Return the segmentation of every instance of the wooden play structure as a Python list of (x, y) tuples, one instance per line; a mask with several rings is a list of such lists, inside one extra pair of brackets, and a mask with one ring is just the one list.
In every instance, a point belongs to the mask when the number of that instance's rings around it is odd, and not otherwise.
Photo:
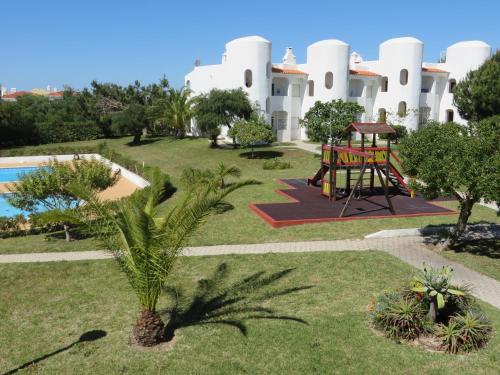
[[(389, 125), (385, 123), (353, 123), (343, 130), (347, 135), (347, 146), (322, 145), (321, 162), (320, 168), (313, 178), (308, 179), (308, 185), (321, 186), (321, 193), (332, 201), (348, 196), (339, 217), (343, 217), (353, 198), (359, 199), (373, 195), (382, 189), (390, 211), (394, 216), (395, 212), (389, 194), (389, 183), (397, 193), (413, 197), (414, 193), (406, 184), (403, 177), (391, 161), (391, 157), (399, 163), (398, 159), (391, 149), (390, 141), (388, 138), (386, 147), (377, 147), (377, 134), (392, 134), (396, 131)], [(360, 147), (352, 147), (352, 136), (354, 132), (361, 135), (361, 142)], [(367, 135), (371, 135), (371, 145), (366, 148), (365, 143)], [(379, 186), (375, 186), (375, 173), (378, 178)], [(366, 174), (368, 178), (364, 179)]]

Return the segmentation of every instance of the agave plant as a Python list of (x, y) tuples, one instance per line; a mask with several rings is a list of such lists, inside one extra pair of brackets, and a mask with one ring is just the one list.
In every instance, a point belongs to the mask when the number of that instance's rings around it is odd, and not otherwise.
[(448, 266), (444, 266), (440, 269), (429, 267), (428, 268), (424, 262), (423, 272), (414, 277), (412, 290), (413, 292), (422, 293), (428, 298), (430, 305), (428, 317), (435, 323), (439, 311), (445, 307), (446, 301), (449, 295), (464, 296), (465, 294), (462, 290), (451, 288), (451, 281), (453, 273), (453, 269)]
[(161, 291), (166, 285), (176, 259), (186, 245), (190, 237), (200, 224), (227, 195), (244, 186), (255, 183), (251, 180), (235, 183), (224, 189), (214, 188), (215, 181), (202, 185), (195, 185), (200, 191), (188, 190), (183, 200), (165, 215), (160, 217), (157, 208), (162, 192), (162, 180), (158, 171), (153, 177), (152, 184), (147, 190), (119, 202), (103, 202), (91, 191), (82, 186), (74, 186), (73, 191), (87, 203), (75, 210), (52, 212), (51, 216), (57, 214), (85, 227), (103, 241), (106, 248), (112, 251), (134, 290), (141, 306), (141, 311), (132, 331), (134, 340), (138, 344), (144, 346), (152, 346), (162, 341), (165, 326), (156, 308)]

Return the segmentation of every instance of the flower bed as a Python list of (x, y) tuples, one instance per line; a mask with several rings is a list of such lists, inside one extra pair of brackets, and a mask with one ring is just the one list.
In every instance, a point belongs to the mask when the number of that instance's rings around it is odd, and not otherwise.
[(441, 269), (429, 268), (424, 265), (424, 270), (399, 290), (385, 291), (373, 298), (369, 306), (369, 317), (372, 325), (377, 331), (382, 332), (385, 336), (401, 342), (417, 344), (433, 350), (437, 350), (455, 354), (478, 350), (486, 345), (492, 334), (492, 324), (472, 295), (469, 287), (451, 285), (452, 269), (446, 266)]

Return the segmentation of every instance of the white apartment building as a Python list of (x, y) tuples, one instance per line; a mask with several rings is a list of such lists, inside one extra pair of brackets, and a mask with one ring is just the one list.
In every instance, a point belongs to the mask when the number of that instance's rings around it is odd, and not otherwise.
[(428, 120), (464, 122), (453, 105), (453, 90), (457, 82), (464, 78), (467, 72), (478, 68), (491, 54), (491, 47), (482, 41), (467, 41), (456, 43), (446, 49), (446, 57), (439, 63), (428, 63), (423, 61), (423, 42), (412, 37), (390, 39), (380, 44), (378, 60), (366, 61), (346, 43), (335, 39), (319, 41), (308, 46), (306, 63), (298, 64), (291, 48), (287, 48), (282, 63), (272, 63), (272, 43), (259, 36), (248, 36), (228, 42), (219, 65), (196, 66), (185, 77), (185, 84), (196, 95), (209, 92), (213, 88), (226, 89), (243, 88), (248, 94), (251, 101), (260, 108), (266, 119), (272, 125), (279, 142), (306, 138), (304, 129), (299, 126), (299, 121), (315, 102), (339, 99), (356, 102), (366, 109), (358, 120), (368, 122), (386, 118), (390, 122), (403, 124), (410, 129), (417, 129)]

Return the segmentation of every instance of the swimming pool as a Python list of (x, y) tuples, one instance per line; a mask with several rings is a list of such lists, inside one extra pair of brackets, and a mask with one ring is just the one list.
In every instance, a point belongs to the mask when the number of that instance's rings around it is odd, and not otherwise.
[[(16, 167), (14, 168), (0, 168), (0, 183), (5, 183), (18, 181), (21, 176), (28, 173), (35, 171), (41, 167)], [(14, 207), (9, 204), (7, 198), (9, 193), (0, 193), (0, 217), (13, 217), (21, 214), (22, 215), (26, 216), (30, 213), (28, 211), (22, 210)], [(37, 212), (42, 212), (46, 209), (41, 205), (37, 207)]]
[[(12, 206), (8, 203), (7, 198), (9, 193), (4, 193), (0, 194), (0, 217), (13, 217), (19, 215), (29, 216), (30, 212), (16, 208)], [(46, 211), (46, 208), (42, 205), (38, 205), (36, 209), (37, 212), (41, 212)]]
[(20, 176), (34, 171), (40, 168), (41, 167), (17, 167), (15, 168), (0, 168), (0, 183), (4, 183), (18, 181)]

